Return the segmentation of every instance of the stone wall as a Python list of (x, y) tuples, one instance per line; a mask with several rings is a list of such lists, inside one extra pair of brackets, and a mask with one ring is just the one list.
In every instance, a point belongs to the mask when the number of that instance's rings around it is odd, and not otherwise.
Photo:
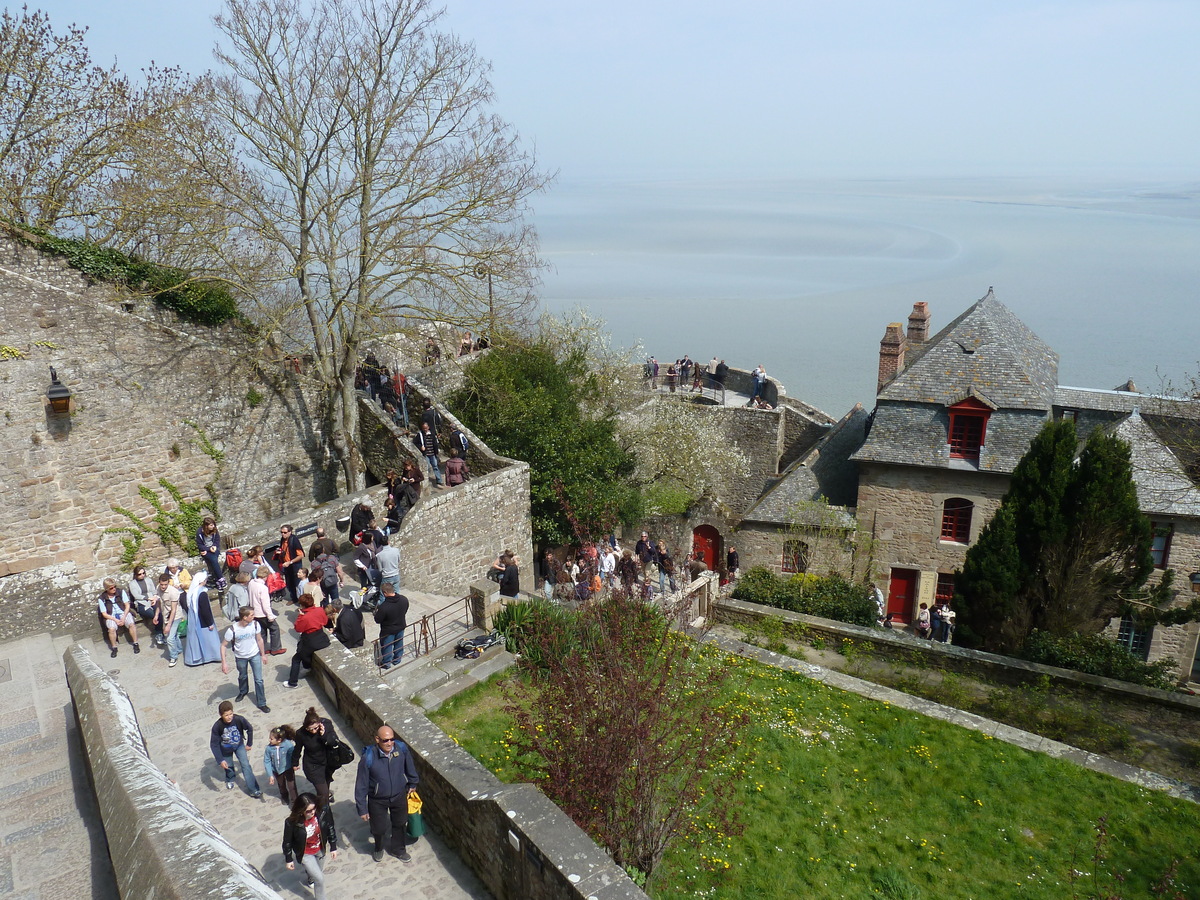
[(789, 530), (760, 523), (744, 523), (738, 526), (735, 534), (726, 539), (738, 547), (742, 573), (752, 567), (764, 567), (779, 575), (788, 575), (783, 570), (785, 543), (792, 541), (800, 541), (806, 544), (809, 550), (807, 571), (814, 574), (825, 574), (836, 572), (846, 575), (851, 573), (852, 554), (850, 546), (840, 533), (816, 534)]
[(891, 567), (922, 569), (950, 572), (962, 565), (968, 545), (941, 540), (942, 509), (945, 499), (960, 497), (975, 502), (969, 540), (973, 544), (983, 527), (995, 512), (1008, 486), (1008, 476), (985, 473), (877, 466), (863, 463), (860, 467), (857, 515), (860, 527), (876, 539), (875, 559), (879, 568), (885, 571)]
[(602, 850), (541, 792), (529, 784), (505, 785), (425, 717), (424, 713), (394, 692), (348, 650), (336, 643), (315, 655), (314, 674), (331, 701), (365, 745), (380, 725), (389, 724), (412, 751), (420, 779), (420, 788), (427, 823), (461, 856), (499, 900), (644, 900), (646, 896)]
[(120, 895), (125, 900), (282, 900), (280, 895), (263, 882), (256, 871), (151, 760), (133, 707), (124, 689), (92, 660), (85, 647), (76, 644), (64, 653), (66, 674), (79, 727), (83, 751), (101, 815)]
[[(103, 532), (128, 523), (113, 507), (126, 507), (147, 518), (154, 512), (138, 488), (151, 487), (173, 507), (157, 480), (165, 477), (189, 499), (203, 497), (216, 463), (200, 450), (196, 432), (183, 422), (192, 419), (226, 456), (218, 488), (222, 523), (250, 523), (333, 494), (313, 428), (316, 412), (294, 375), (260, 358), (245, 334), (232, 324), (214, 329), (183, 323), (172, 314), (105, 283), (93, 283), (61, 261), (4, 236), (0, 238), (0, 393), (3, 397), (0, 433), (0, 577), (49, 565), (73, 563), (83, 569), (114, 566), (122, 549), (118, 537)], [(50, 416), (45, 401), (52, 365), (73, 395), (73, 413), (67, 417)]]

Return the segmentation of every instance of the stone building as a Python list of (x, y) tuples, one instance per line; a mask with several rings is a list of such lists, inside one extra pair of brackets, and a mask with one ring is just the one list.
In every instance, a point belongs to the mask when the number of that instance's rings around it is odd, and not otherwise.
[[(1075, 421), (1083, 438), (1095, 427), (1110, 429), (1131, 443), (1140, 504), (1155, 526), (1155, 569), (1175, 569), (1181, 600), (1192, 587), (1190, 576), (1200, 570), (1200, 402), (1155, 397), (1129, 390), (1101, 390), (1059, 386), (1056, 354), (990, 292), (930, 339), (926, 304), (916, 303), (905, 334), (899, 322), (889, 325), (881, 342), (877, 401), (863, 442), (848, 458), (858, 464), (857, 519), (875, 537), (875, 553), (889, 614), (909, 622), (919, 603), (953, 595), (955, 571), (1001, 501), (1015, 466), (1045, 422), (1066, 417)], [(1169, 655), (1180, 661), (1181, 676), (1200, 680), (1196, 625), (1145, 629), (1129, 618), (1113, 626), (1117, 638), (1150, 660)]]

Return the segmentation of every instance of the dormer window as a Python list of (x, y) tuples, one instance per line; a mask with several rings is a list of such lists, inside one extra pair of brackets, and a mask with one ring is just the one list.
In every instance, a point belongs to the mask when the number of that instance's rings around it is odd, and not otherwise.
[(968, 398), (948, 408), (949, 422), (949, 431), (948, 440), (951, 458), (978, 461), (981, 449), (985, 442), (986, 428), (991, 409), (983, 403), (973, 398)]

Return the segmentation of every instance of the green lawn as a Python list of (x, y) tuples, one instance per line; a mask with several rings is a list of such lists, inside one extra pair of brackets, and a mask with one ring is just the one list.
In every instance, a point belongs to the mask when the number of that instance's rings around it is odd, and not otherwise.
[[(1072, 867), (1090, 875), (1076, 887), (1079, 897), (1090, 897), (1092, 874), (1120, 873), (1127, 880), (1114, 896), (1142, 898), (1174, 858), (1180, 860), (1176, 887), (1185, 897), (1200, 897), (1200, 867), (1193, 849), (1200, 832), (1200, 807), (1013, 747), (972, 732), (863, 699), (757, 663), (741, 660), (728, 702), (751, 712), (753, 724), (746, 740), (747, 756), (729, 776), (741, 780), (745, 832), (735, 839), (714, 834), (704, 846), (675, 846), (653, 877), (648, 890), (655, 897), (810, 898), (1067, 898), (1074, 896), (1067, 880)], [(494, 681), (453, 699), (432, 717), (504, 781), (518, 779), (504, 737), (512, 722), (504, 713), (500, 685)], [(1093, 862), (1095, 822), (1108, 816), (1107, 860)]]

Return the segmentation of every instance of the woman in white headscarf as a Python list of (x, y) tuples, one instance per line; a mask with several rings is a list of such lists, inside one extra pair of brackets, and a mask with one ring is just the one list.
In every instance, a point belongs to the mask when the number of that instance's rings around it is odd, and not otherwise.
[(206, 587), (208, 571), (202, 570), (193, 576), (185, 598), (180, 598), (186, 609), (188, 626), (184, 650), (184, 663), (189, 666), (220, 662), (220, 637), (215, 626), (215, 622)]

